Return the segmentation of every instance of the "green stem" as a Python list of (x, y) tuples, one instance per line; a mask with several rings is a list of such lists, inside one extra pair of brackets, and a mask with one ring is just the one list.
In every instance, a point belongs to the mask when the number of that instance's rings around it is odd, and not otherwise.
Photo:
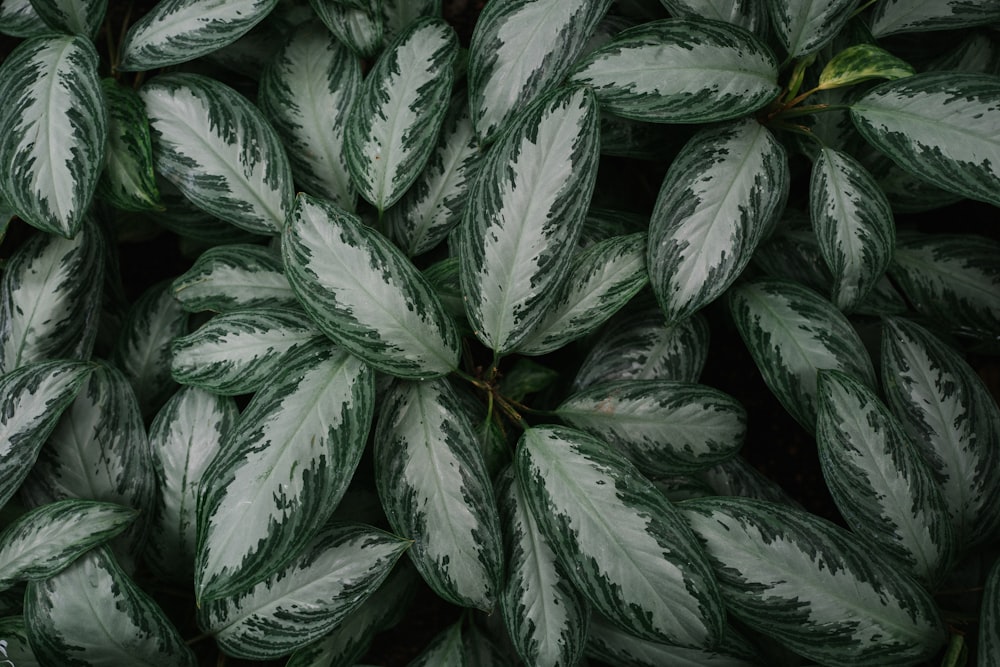
[(839, 109), (846, 110), (850, 108), (849, 105), (817, 104), (789, 109), (785, 111), (782, 111), (775, 115), (774, 119), (785, 119), (825, 112)]
[(508, 418), (516, 424), (523, 430), (527, 430), (530, 426), (522, 416), (517, 411), (513, 406), (500, 396), (495, 397), (496, 403)]
[(214, 633), (208, 632), (204, 632), (185, 641), (186, 645), (190, 646), (205, 640), (210, 639), (214, 637)]
[(955, 632), (951, 637), (947, 650), (941, 664), (941, 667), (964, 667), (967, 661), (967, 650), (965, 644), (965, 639), (963, 635)]
[(860, 6), (851, 14), (850, 18), (854, 19), (853, 18), (857, 16), (869, 7), (874, 4), (877, 0), (869, 0)]

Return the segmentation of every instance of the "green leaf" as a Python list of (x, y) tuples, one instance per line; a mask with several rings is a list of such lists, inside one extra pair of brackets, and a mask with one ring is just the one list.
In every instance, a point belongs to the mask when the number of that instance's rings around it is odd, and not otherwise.
[(669, 322), (679, 322), (720, 296), (742, 272), (757, 246), (782, 208), (789, 181), (789, 169), (785, 150), (765, 127), (752, 118), (702, 130), (687, 143), (672, 163), (665, 177), (650, 221), (647, 259), (651, 286)]
[(858, 162), (847, 154), (823, 147), (813, 165), (809, 193), (810, 215), (822, 255), (833, 275), (832, 300), (839, 309), (847, 311), (855, 309), (868, 295), (883, 276), (891, 261), (895, 240), (895, 224), (889, 202), (870, 173)]
[(280, 371), (254, 397), (225, 438), (220, 451), (203, 474), (198, 505), (198, 536), (195, 587), (200, 602), (239, 594), (278, 572), (300, 553), (326, 521), (347, 488), (365, 446), (374, 410), (374, 373), (363, 362), (325, 341), (318, 341), (291, 354)]
[(902, 423), (934, 471), (955, 526), (960, 546), (967, 547), (994, 540), (1000, 532), (1000, 480), (995, 473), (1000, 465), (1000, 409), (974, 370), (953, 350), (916, 324), (897, 318), (886, 319), (882, 342), (882, 378), (889, 407)]
[(459, 354), (459, 338), (453, 321), (444, 311), (431, 286), (401, 252), (379, 233), (363, 224), (357, 217), (321, 200), (299, 194), (285, 229), (282, 246), (285, 267), (293, 289), (307, 311), (324, 333), (379, 370), (399, 377), (424, 378), (443, 375), (456, 367)]
[(905, 170), (948, 191), (1000, 206), (1000, 137), (995, 119), (1000, 103), (1000, 81), (995, 76), (952, 72), (930, 72), (880, 84), (851, 105), (851, 116), (858, 129), (867, 141)]
[(95, 39), (102, 24), (107, 10), (108, 0), (30, 0), (32, 6), (45, 23), (55, 31), (83, 36), (91, 40)]
[(623, 457), (600, 441), (580, 431), (554, 425), (528, 428), (519, 440), (515, 461), (516, 472), (534, 519), (571, 580), (598, 611), (642, 638), (694, 647), (712, 646), (721, 639), (725, 614), (706, 556), (675, 507)]
[(986, 31), (970, 31), (968, 35), (952, 49), (937, 57), (925, 65), (927, 71), (954, 71), (978, 72), (990, 74), (1000, 74), (1000, 45), (995, 42)]
[(549, 388), (561, 377), (559, 372), (537, 363), (530, 359), (520, 358), (509, 368), (505, 370), (497, 385), (497, 392), (506, 399), (522, 403), (527, 396)]
[(442, 0), (380, 0), (381, 10), (386, 38), (389, 42), (408, 27), (422, 17), (441, 16), (442, 12)]
[(462, 622), (458, 621), (449, 626), (438, 634), (431, 642), (415, 659), (408, 663), (407, 667), (466, 667), (463, 651)]
[(980, 615), (978, 646), (978, 658), (981, 664), (989, 664), (1000, 660), (1000, 561), (997, 561), (992, 567), (985, 583)]
[[(235, 226), (195, 206), (171, 182), (156, 174), (156, 184), (163, 207), (163, 211), (146, 211), (140, 219), (151, 221), (163, 228), (182, 237), (181, 243), (195, 246), (199, 251), (207, 247), (226, 244), (252, 243), (266, 240), (266, 237), (255, 234)], [(184, 253), (190, 255), (191, 250)]]
[(38, 14), (29, 0), (4, 0), (0, 5), (0, 33), (14, 37), (35, 37), (50, 32), (49, 28)]
[(2, 656), (7, 662), (0, 662), (0, 665), (19, 667), (40, 667), (40, 664), (31, 649), (28, 638), (26, 625), (23, 616), (10, 616), (0, 619), (0, 637), (4, 638), (0, 648), (3, 648)]
[(373, 59), (383, 47), (384, 30), (383, 19), (377, 9), (377, 0), (364, 0), (354, 3), (337, 0), (309, 0), (309, 3), (319, 18), (331, 33), (341, 42), (346, 45), (361, 59)]
[(162, 0), (132, 25), (120, 47), (120, 61), (117, 68), (122, 71), (138, 71), (156, 69), (188, 61), (215, 51), (239, 39), (271, 12), (279, 0), (230, 0), (208, 4), (195, 0)]
[(593, 88), (603, 109), (627, 118), (651, 122), (670, 123), (705, 123), (742, 117), (761, 109), (779, 93), (777, 62), (767, 46), (751, 33), (730, 24), (699, 19), (669, 19), (649, 22), (622, 32), (609, 43), (588, 56), (574, 68), (569, 80)]
[(261, 112), (237, 92), (221, 83), (200, 75), (183, 73), (157, 75), (140, 89), (153, 136), (155, 168), (198, 207), (215, 216), (253, 233), (274, 235), (280, 232), (292, 204), (293, 191), (291, 170), (280, 140)]
[(904, 32), (917, 32), (960, 29), (1000, 21), (1000, 6), (992, 0), (984, 2), (977, 0), (882, 0), (875, 5), (870, 21), (871, 33), (877, 38)]
[(421, 382), (397, 381), (382, 400), (375, 440), (375, 475), (380, 499), (394, 532), (414, 540), (409, 555), (423, 578), (439, 596), (454, 604), (490, 611), (494, 606), (503, 569), (502, 545), (496, 504), (477, 436), (456, 395), (445, 379)]
[(266, 660), (283, 656), (318, 639), (351, 616), (359, 606), (375, 592), (389, 574), (397, 560), (409, 545), (408, 541), (361, 524), (332, 523), (320, 531), (288, 565), (256, 585), (226, 598), (203, 602), (198, 614), (199, 624), (213, 635), (225, 654), (252, 660)]
[(823, 90), (856, 84), (863, 81), (878, 78), (893, 80), (907, 77), (916, 73), (911, 65), (874, 44), (856, 44), (842, 50), (827, 62), (820, 74), (818, 89)]
[(469, 98), (473, 122), (480, 140), (486, 143), (494, 140), (534, 101), (559, 84), (582, 53), (588, 39), (611, 4), (610, 0), (514, 0), (488, 4), (476, 22), (469, 54)]
[(356, 197), (349, 173), (344, 148), (347, 114), (362, 90), (361, 62), (348, 48), (334, 38), (321, 24), (311, 22), (298, 28), (271, 61), (261, 76), (258, 103), (278, 134), (286, 148), (295, 180), (305, 192), (325, 198), (347, 210), (354, 210)]
[(717, 497), (686, 501), (679, 508), (708, 551), (729, 613), (748, 627), (779, 642), (796, 653), (824, 664), (878, 667), (913, 665), (933, 656), (946, 640), (940, 613), (929, 593), (892, 563), (874, 555), (867, 542), (818, 517), (787, 506), (760, 501)]
[(63, 500), (36, 508), (23, 515), (0, 534), (0, 587), (7, 589), (18, 581), (28, 580), (35, 581), (48, 578), (58, 573), (83, 553), (121, 533), (139, 515), (136, 510), (108, 503), (85, 500)]
[(0, 98), (5, 102), (0, 108), (0, 164), (6, 165), (0, 172), (0, 194), (22, 219), (39, 229), (69, 238), (77, 232), (96, 186), (103, 163), (108, 124), (98, 73), (98, 55), (92, 43), (84, 37), (47, 35), (28, 39), (12, 51), (0, 66)]
[(0, 456), (0, 506), (4, 505), (18, 489), (34, 464), (42, 446), (56, 425), (62, 412), (71, 404), (75, 395), (92, 369), (90, 365), (79, 362), (61, 360), (30, 364), (0, 376)]
[(815, 52), (830, 42), (844, 27), (859, 4), (859, 0), (767, 0), (768, 9), (778, 37), (790, 58), (798, 58)]
[(776, 483), (762, 473), (741, 456), (737, 455), (699, 473), (698, 478), (704, 480), (714, 492), (712, 495), (734, 496), (759, 499), (791, 506), (799, 506), (798, 502), (793, 499)]
[(109, 123), (108, 139), (104, 161), (104, 170), (97, 186), (97, 194), (118, 209), (132, 211), (163, 210), (153, 168), (152, 145), (148, 121), (142, 99), (130, 88), (120, 85), (112, 79), (104, 79), (102, 83)]
[(457, 36), (452, 28), (440, 18), (424, 18), (413, 24), (387, 47), (369, 73), (347, 118), (344, 147), (348, 170), (361, 196), (382, 212), (398, 200), (417, 178), (433, 151), (447, 108), (454, 77), (452, 65), (459, 49)]
[(211, 248), (202, 253), (187, 272), (175, 279), (171, 287), (174, 297), (184, 310), (191, 312), (207, 311), (224, 312), (238, 309), (264, 307), (290, 307), (300, 305), (284, 274), (284, 269), (279, 255), (269, 248), (246, 244), (232, 244)]
[(194, 385), (222, 395), (235, 395), (252, 393), (262, 388), (281, 370), (296, 351), (316, 340), (326, 340), (322, 333), (303, 311), (284, 308), (260, 307), (251, 309), (233, 311), (215, 316), (194, 333), (174, 339), (172, 343), (171, 373), (174, 379), (181, 384)]
[(955, 559), (957, 542), (946, 504), (931, 469), (898, 422), (872, 390), (851, 377), (832, 370), (819, 372), (817, 431), (816, 436), (823, 475), (840, 512), (855, 533), (902, 565), (905, 571), (934, 588)]
[(662, 4), (667, 7), (673, 16), (685, 18), (700, 18), (726, 22), (741, 27), (758, 34), (766, 34), (769, 23), (767, 5), (759, 0), (661, 0)]
[(37, 234), (22, 245), (7, 261), (0, 284), (0, 372), (9, 372), (31, 362), (59, 359), (89, 359), (97, 332), (105, 263), (105, 242), (100, 230), (92, 221), (87, 221), (72, 240), (45, 234)]
[(466, 312), (478, 338), (498, 354), (514, 349), (536, 327), (557, 295), (555, 290), (567, 272), (595, 182), (599, 149), (598, 112), (594, 96), (584, 89), (562, 88), (538, 101), (521, 115), (489, 151), (472, 187), (463, 223), (459, 228), (459, 251), (462, 287), (466, 298)]

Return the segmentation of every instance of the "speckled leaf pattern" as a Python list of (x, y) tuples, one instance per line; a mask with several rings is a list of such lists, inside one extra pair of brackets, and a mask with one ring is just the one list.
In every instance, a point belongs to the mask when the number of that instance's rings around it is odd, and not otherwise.
[(438, 595), (454, 604), (490, 611), (495, 604), (503, 566), (502, 544), (496, 504), (477, 436), (457, 396), (445, 379), (421, 382), (397, 381), (382, 401), (375, 439), (376, 481), (380, 498), (390, 524), (395, 532), (414, 541), (409, 556), (424, 579)]
[(468, 317), (478, 339), (499, 354), (513, 349), (536, 327), (557, 295), (555, 290), (569, 269), (573, 247), (579, 235), (596, 179), (599, 148), (598, 111), (593, 95), (583, 88), (564, 88), (544, 97), (526, 111), (488, 152), (473, 185), (459, 234), (459, 255), (461, 262), (461, 279)]
[(383, 47), (385, 28), (383, 20), (377, 8), (376, 0), (361, 0), (355, 3), (342, 2), (338, 0), (308, 0), (318, 17), (332, 34), (341, 42), (346, 45), (360, 58), (373, 59)]
[(930, 657), (944, 644), (945, 632), (937, 607), (928, 592), (892, 564), (873, 555), (867, 543), (821, 518), (787, 506), (746, 499), (710, 498), (687, 501), (679, 507), (709, 553), (729, 613), (752, 629), (777, 640), (798, 654), (825, 664), (848, 664), (860, 667), (910, 666)]
[(610, 0), (512, 0), (488, 4), (476, 22), (469, 57), (469, 97), (473, 122), (478, 136), (485, 142), (493, 141), (533, 101), (560, 83), (584, 49), (588, 39), (611, 4)]
[(30, 0), (31, 4), (35, 11), (50, 28), (59, 32), (83, 36), (93, 40), (97, 35), (105, 16), (108, 5), (108, 0)]
[(260, 307), (252, 309), (235, 310), (217, 315), (191, 334), (174, 339), (171, 345), (171, 372), (174, 380), (182, 384), (198, 386), (220, 395), (235, 395), (253, 393), (273, 379), (297, 350), (316, 340), (325, 340), (324, 335), (301, 309)]
[(279, 0), (162, 0), (132, 25), (121, 46), (121, 61), (117, 68), (123, 71), (138, 71), (155, 69), (188, 61), (210, 53), (234, 42), (248, 32), (271, 12)]
[(98, 54), (89, 39), (77, 36), (44, 35), (26, 40), (8, 55), (0, 66), (0, 98), (6, 102), (0, 107), (0, 184), (0, 195), (28, 224), (47, 232), (70, 238), (77, 232), (94, 192), (103, 163), (108, 122), (98, 74)]
[(217, 81), (197, 74), (171, 73), (155, 76), (139, 90), (144, 101), (152, 132), (155, 169), (179, 189), (196, 206), (217, 217), (253, 233), (274, 235), (279, 233), (292, 204), (293, 190), (291, 169), (280, 139), (259, 110), (233, 89)]
[(882, 378), (888, 403), (934, 470), (956, 529), (960, 546), (967, 547), (995, 539), (1000, 531), (1000, 480), (995, 473), (1000, 462), (1000, 409), (976, 373), (957, 353), (921, 327), (901, 318), (890, 318), (885, 324), (882, 341)]
[(374, 373), (363, 362), (326, 341), (318, 341), (295, 352), (272, 380), (256, 394), (222, 443), (220, 451), (204, 473), (200, 487), (195, 588), (198, 599), (204, 601), (239, 594), (278, 572), (294, 558), (318, 532), (345, 492), (365, 446), (374, 410)]
[(883, 276), (892, 258), (895, 239), (894, 217), (889, 202), (871, 174), (856, 160), (845, 153), (823, 147), (813, 165), (809, 195), (810, 215), (822, 255), (833, 275), (832, 301), (840, 310), (853, 311), (868, 295)]
[(777, 63), (767, 46), (751, 33), (734, 25), (713, 21), (686, 18), (652, 21), (621, 32), (612, 41), (588, 56), (576, 66), (570, 78), (574, 82), (592, 87), (603, 109), (627, 118), (659, 123), (704, 123), (739, 118), (760, 109), (779, 93)]
[(930, 72), (880, 84), (851, 105), (851, 116), (857, 128), (867, 141), (905, 170), (947, 191), (1000, 206), (1000, 124), (997, 120), (1000, 109), (1000, 78), (984, 74), (949, 72)]
[(346, 118), (361, 89), (362, 77), (360, 60), (344, 45), (335, 39), (322, 24), (311, 22), (298, 28), (266, 68), (261, 78), (258, 103), (280, 137), (287, 151), (296, 183), (309, 194), (325, 198), (345, 209), (353, 211), (356, 197), (348, 170), (344, 146)]
[(767, 32), (769, 23), (769, 17), (766, 3), (759, 0), (661, 0), (662, 4), (668, 8), (673, 16), (708, 19), (730, 23), (761, 35)]
[(824, 478), (842, 515), (853, 531), (902, 565), (904, 569), (933, 589), (955, 560), (957, 542), (945, 501), (931, 468), (895, 418), (872, 390), (851, 377), (837, 371), (825, 370), (819, 372), (817, 431), (816, 436)]
[(232, 244), (211, 248), (202, 253), (188, 270), (173, 281), (171, 289), (175, 298), (184, 310), (191, 312), (207, 311), (222, 312), (243, 308), (297, 306), (298, 302), (285, 275), (280, 255), (265, 247), (247, 244)]
[(100, 547), (90, 551), (57, 575), (44, 581), (29, 583), (25, 596), (25, 617), (31, 647), (41, 663), (76, 667), (129, 664), (138, 667), (193, 667), (197, 664), (194, 655), (154, 600), (127, 577), (106, 547)]
[(697, 478), (705, 481), (712, 490), (714, 495), (733, 496), (759, 499), (792, 506), (798, 506), (798, 502), (794, 500), (780, 486), (762, 473), (742, 456), (737, 455), (698, 473)]
[(105, 264), (105, 243), (99, 228), (92, 221), (85, 224), (72, 240), (46, 234), (37, 234), (26, 242), (7, 260), (0, 283), (0, 373), (9, 372), (28, 363), (58, 359), (89, 359), (97, 331)]
[(444, 375), (458, 365), (459, 337), (453, 320), (445, 312), (432, 287), (407, 258), (381, 234), (366, 226), (355, 216), (321, 200), (300, 194), (285, 229), (282, 246), (285, 267), (293, 289), (307, 311), (323, 332), (379, 370), (392, 375), (420, 379)]
[(23, 616), (7, 616), (0, 619), (0, 634), (5, 640), (3, 657), (10, 662), (6, 663), (0, 662), (5, 667), (10, 667), (10, 665), (26, 667), (41, 667), (29, 644), (26, 625)]
[(1000, 560), (992, 568), (986, 580), (980, 614), (978, 646), (978, 657), (981, 663), (988, 664), (1000, 660)]
[(675, 507), (621, 455), (587, 433), (559, 426), (541, 426), (527, 429), (521, 437), (515, 457), (515, 471), (538, 527), (575, 585), (598, 611), (642, 638), (696, 647), (713, 645), (721, 639), (724, 621), (722, 602), (705, 554)]
[(3, 0), (0, 4), (0, 33), (16, 37), (33, 37), (51, 31), (31, 4), (30, 0)]
[(155, 174), (157, 187), (164, 211), (147, 211), (144, 216), (167, 230), (175, 233), (183, 238), (186, 244), (197, 245), (199, 250), (217, 245), (262, 242), (266, 237), (245, 230), (231, 224), (197, 207), (186, 198), (175, 185), (158, 174)]
[(993, 23), (1000, 21), (1000, 4), (994, 0), (882, 0), (875, 5), (870, 22), (872, 34), (877, 38), (899, 33), (951, 30)]
[(740, 335), (759, 369), (767, 385), (790, 414), (809, 432), (814, 432), (816, 413), (816, 386), (818, 369), (829, 368), (842, 371), (856, 378), (869, 387), (876, 387), (875, 372), (868, 354), (858, 334), (847, 319), (828, 301), (815, 292), (796, 283), (779, 279), (759, 279), (741, 284), (729, 293), (729, 309)]
[(778, 37), (790, 57), (797, 58), (816, 52), (832, 40), (844, 27), (858, 5), (860, 0), (768, 0), (767, 5)]
[(289, 564), (262, 582), (228, 597), (204, 603), (199, 611), (199, 625), (211, 632), (226, 654), (253, 660), (277, 659), (313, 642), (344, 621), (377, 590), (410, 544), (407, 540), (364, 525), (337, 522), (324, 527)]
[(163, 210), (154, 173), (151, 137), (143, 101), (134, 90), (119, 84), (112, 79), (104, 79), (102, 85), (108, 116), (109, 130), (102, 174), (97, 186), (97, 194), (118, 209), (132, 211)]
[(780, 212), (789, 183), (789, 169), (785, 150), (765, 127), (752, 118), (699, 131), (684, 147), (672, 163), (665, 177), (650, 221), (647, 260), (651, 286), (669, 322), (680, 322), (721, 295), (740, 275), (772, 221)]
[(915, 71), (911, 65), (874, 44), (856, 44), (842, 50), (827, 62), (820, 74), (818, 88), (824, 90), (856, 84), (860, 82), (876, 78), (893, 80), (913, 75)]

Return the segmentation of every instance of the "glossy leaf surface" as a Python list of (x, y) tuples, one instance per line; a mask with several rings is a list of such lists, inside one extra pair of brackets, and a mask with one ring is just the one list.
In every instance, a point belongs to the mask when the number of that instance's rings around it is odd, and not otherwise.
[(202, 253), (190, 268), (183, 274), (175, 279), (171, 288), (174, 296), (185, 310), (191, 312), (207, 311), (224, 312), (236, 309), (269, 306), (298, 306), (298, 302), (284, 274), (284, 268), (279, 255), (267, 248), (248, 244), (233, 244), (211, 248)]

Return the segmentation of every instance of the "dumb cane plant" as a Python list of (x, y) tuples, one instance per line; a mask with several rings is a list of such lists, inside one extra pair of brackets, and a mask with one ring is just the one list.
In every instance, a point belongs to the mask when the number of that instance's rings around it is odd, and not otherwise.
[[(163, 0), (144, 11), (100, 0), (2, 0), (0, 31), (21, 39), (0, 64), (0, 222), (8, 233), (0, 294), (0, 646), (9, 665), (355, 665), (381, 631), (433, 609), (465, 609), (421, 638), (413, 665), (852, 666), (1000, 665), (1000, 410), (967, 356), (987, 360), (1000, 349), (1000, 243), (953, 229), (957, 201), (995, 219), (1000, 199), (1000, 5), (994, 0), (491, 0), (462, 40), (436, 0)], [(745, 438), (767, 424), (730, 394), (699, 382), (709, 358), (751, 357), (763, 381), (814, 444), (836, 510), (832, 522), (806, 509), (739, 454)], [(184, 263), (168, 280), (136, 286), (120, 276), (138, 240)]]

